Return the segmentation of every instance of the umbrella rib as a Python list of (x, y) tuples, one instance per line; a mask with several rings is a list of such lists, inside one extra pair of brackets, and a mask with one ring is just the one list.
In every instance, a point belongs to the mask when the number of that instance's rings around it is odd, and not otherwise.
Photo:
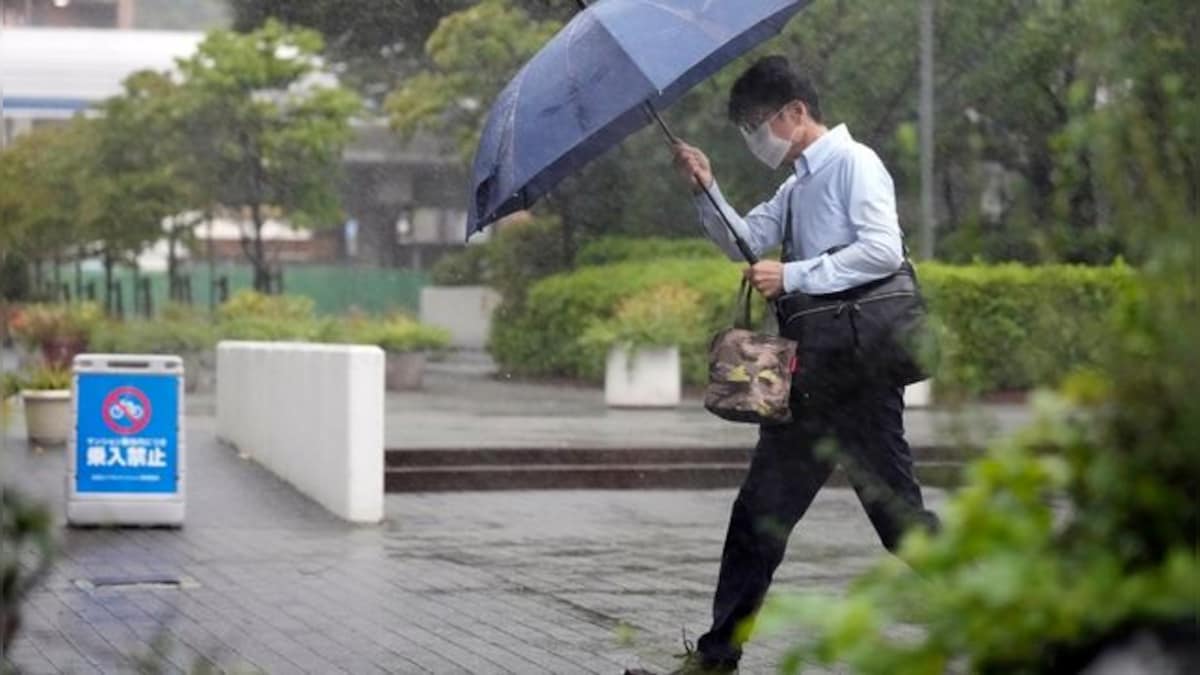
[[(509, 135), (505, 135), (502, 144), (502, 149), (499, 155), (508, 155), (509, 160), (508, 165), (513, 166), (515, 164), (513, 154), (515, 151), (515, 145)], [(518, 73), (514, 79), (512, 97), (513, 100), (519, 100), (519, 95), (524, 83), (527, 68), (523, 67)], [(510, 129), (514, 127), (514, 122), (518, 105), (513, 104), (508, 111), (508, 119), (505, 127)], [(486, 215), (490, 216), (499, 208), (495, 207)], [(513, 193), (513, 197), (519, 195), (520, 191)], [(497, 168), (502, 166), (497, 162)]]
[(676, 8), (665, 5), (656, 0), (637, 0), (643, 4), (657, 9), (663, 12), (689, 22), (706, 34), (716, 42), (726, 42), (730, 37), (727, 30), (722, 30), (720, 25), (708, 20), (699, 20), (700, 14), (683, 12)]
[[(580, 88), (577, 77), (573, 71), (572, 58), (572, 45), (579, 31), (580, 24), (583, 22), (582, 14), (576, 21), (572, 21), (569, 25), (565, 48), (566, 55), (565, 72), (570, 83), (571, 99), (577, 101)], [(581, 115), (577, 113), (576, 118), (580, 124), (581, 128), (585, 128), (585, 118)], [(575, 109), (582, 113), (582, 108), (576, 102)], [(601, 22), (596, 22), (599, 24), (607, 31)]]

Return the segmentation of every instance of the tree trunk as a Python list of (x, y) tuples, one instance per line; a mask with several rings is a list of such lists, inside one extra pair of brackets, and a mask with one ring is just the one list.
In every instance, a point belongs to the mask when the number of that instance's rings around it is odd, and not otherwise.
[(943, 202), (945, 206), (947, 214), (947, 222), (951, 228), (961, 226), (961, 213), (959, 204), (954, 192), (954, 188), (951, 170), (946, 170), (942, 172), (942, 182)]
[(208, 276), (208, 284), (209, 304), (210, 314), (215, 314), (216, 306), (216, 297), (215, 286), (216, 282), (215, 271), (215, 257), (213, 238), (212, 212), (205, 212), (205, 221), (207, 229), (207, 237), (206, 248), (209, 278)]
[(132, 288), (131, 293), (133, 300), (132, 316), (136, 318), (141, 309), (140, 268), (135, 256), (133, 260), (130, 264), (131, 276), (131, 284)]
[(34, 296), (41, 300), (46, 299), (43, 297), (44, 289), (43, 263), (42, 259), (38, 258), (34, 260), (33, 266)]
[(256, 291), (263, 293), (269, 292), (269, 277), (262, 234), (263, 224), (263, 218), (260, 204), (256, 203), (251, 206), (251, 211), (254, 229), (252, 265), (254, 269), (253, 274), (253, 284)]
[(1054, 159), (1050, 156), (1048, 147), (1044, 146), (1030, 149), (1031, 157), (1025, 172), (1031, 186), (1033, 202), (1031, 206), (1036, 222), (1043, 227), (1052, 223), (1055, 216), (1054, 209), (1055, 185), (1053, 177)]
[(168, 235), (168, 250), (167, 271), (168, 297), (170, 301), (180, 301), (178, 285), (177, 258), (176, 245), (178, 236), (176, 227), (174, 222)]
[(106, 245), (103, 254), (103, 261), (105, 285), (105, 298), (104, 305), (106, 315), (110, 316), (114, 313), (113, 298), (113, 270), (114, 262), (109, 249)]
[(82, 261), (83, 253), (82, 249), (77, 249), (73, 262), (74, 272), (75, 294), (76, 298), (82, 301), (83, 295)]
[(574, 269), (578, 240), (578, 224), (576, 216), (576, 210), (572, 204), (572, 199), (566, 194), (568, 190), (560, 190), (546, 196), (546, 200), (558, 217), (561, 229), (560, 236), (560, 253), (564, 266), (568, 269)]
[(57, 301), (62, 290), (61, 275), (61, 255), (57, 250), (53, 257), (52, 262), (53, 266), (52, 275), (54, 286), (53, 300)]

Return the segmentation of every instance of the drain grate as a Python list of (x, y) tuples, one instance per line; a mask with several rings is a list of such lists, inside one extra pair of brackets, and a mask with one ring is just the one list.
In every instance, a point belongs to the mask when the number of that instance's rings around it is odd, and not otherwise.
[(73, 583), (80, 589), (86, 591), (112, 590), (119, 591), (170, 590), (187, 590), (198, 588), (199, 584), (189, 577), (149, 576), (143, 577), (98, 577), (90, 579), (76, 579)]

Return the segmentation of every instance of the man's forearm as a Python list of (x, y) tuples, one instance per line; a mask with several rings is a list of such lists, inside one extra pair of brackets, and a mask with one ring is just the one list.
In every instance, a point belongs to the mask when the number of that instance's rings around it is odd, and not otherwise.
[(800, 292), (808, 294), (825, 294), (843, 291), (887, 276), (897, 271), (903, 262), (902, 243), (896, 242), (861, 239), (835, 252), (786, 264), (784, 268), (784, 288), (786, 292)]

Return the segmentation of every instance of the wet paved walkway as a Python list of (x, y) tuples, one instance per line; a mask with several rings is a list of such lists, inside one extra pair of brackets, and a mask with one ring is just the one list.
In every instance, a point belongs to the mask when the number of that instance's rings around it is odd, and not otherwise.
[[(9, 655), (22, 673), (134, 673), (137, 660), (151, 655), (169, 672), (184, 672), (203, 662), (231, 672), (308, 673), (619, 673), (627, 666), (669, 667), (680, 650), (680, 629), (694, 639), (704, 628), (733, 491), (590, 491), (400, 494), (386, 496), (384, 524), (365, 528), (344, 524), (261, 468), (215, 442), (212, 396), (188, 399), (188, 513), (184, 529), (58, 530), (62, 553), (51, 576), (28, 603), (25, 628)], [(711, 418), (693, 398), (677, 411), (607, 411), (598, 390), (509, 383), (487, 377), (486, 365), (466, 360), (434, 365), (424, 392), (388, 396), (388, 447), (622, 447), (751, 445), (755, 429)], [(829, 488), (820, 495), (794, 536), (776, 588), (839, 589), (883, 552), (852, 491)], [(0, 435), (0, 479), (48, 501), (62, 522), (65, 461), (63, 450), (40, 451), (25, 444), (18, 413)], [(913, 444), (953, 442), (962, 427), (985, 439), (1020, 425), (1028, 415), (1021, 406), (988, 406), (961, 417), (914, 410), (905, 415)], [(788, 642), (786, 635), (750, 645), (742, 673), (771, 673)], [(944, 502), (942, 492), (926, 491), (935, 510)], [(171, 589), (146, 582), (179, 581)]]
[[(184, 529), (61, 530), (62, 553), (50, 578), (28, 603), (25, 629), (9, 655), (21, 673), (132, 673), (136, 659), (157, 653), (169, 673), (207, 662), (229, 671), (283, 673), (617, 673), (629, 665), (670, 666), (684, 626), (692, 638), (703, 629), (732, 491), (605, 492), (589, 491), (388, 495), (384, 525), (354, 528), (336, 520), (268, 473), (214, 441), (211, 417), (189, 417), (188, 514)], [(799, 527), (779, 577), (780, 587), (838, 589), (882, 552), (850, 491), (826, 490)], [(61, 517), (65, 458), (62, 451), (38, 451), (25, 445), (18, 425), (4, 435), (2, 474), (6, 479), (51, 502)], [(787, 641), (777, 638), (751, 647), (742, 672), (771, 672)], [(180, 588), (89, 586), (100, 580), (148, 581), (178, 579)], [(943, 495), (929, 494), (936, 507)]]

